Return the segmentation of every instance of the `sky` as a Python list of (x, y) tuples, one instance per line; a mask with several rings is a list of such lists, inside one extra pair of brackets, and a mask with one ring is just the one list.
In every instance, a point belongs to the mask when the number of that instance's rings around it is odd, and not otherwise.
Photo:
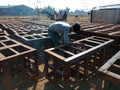
[(102, 6), (106, 5), (119, 4), (120, 4), (120, 0), (1, 0), (0, 2), (0, 6), (13, 5), (26, 5), (30, 7), (35, 8), (38, 6), (40, 8), (46, 7), (50, 5), (50, 6), (55, 8), (55, 10), (64, 9), (67, 7), (68, 7), (72, 10), (71, 11), (77, 10), (75, 9), (82, 10), (88, 10), (93, 8), (94, 7)]

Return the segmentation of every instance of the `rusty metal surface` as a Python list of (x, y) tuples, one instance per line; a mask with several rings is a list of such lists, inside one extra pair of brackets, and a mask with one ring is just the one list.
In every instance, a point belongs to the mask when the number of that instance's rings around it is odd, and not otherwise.
[[(71, 51), (67, 50), (70, 52), (71, 52), (71, 54), (66, 52), (64, 52), (70, 56), (68, 57), (66, 57), (63, 56), (64, 54), (60, 56), (64, 57), (64, 59), (63, 57), (64, 62), (70, 62), (70, 61), (75, 59), (73, 58), (78, 58), (79, 57), (80, 59), (80, 56), (84, 56), (83, 55), (93, 51), (95, 51), (99, 48), (101, 48), (107, 45), (109, 45), (109, 43), (113, 43), (114, 40), (113, 39), (103, 38), (104, 37), (100, 38), (102, 37), (92, 36), (93, 37), (88, 37), (88, 38), (76, 41), (73, 43), (77, 43), (78, 44), (78, 48), (76, 44), (76, 46), (74, 49), (74, 46), (70, 47), (67, 48), (73, 48), (73, 50), (78, 50), (77, 53), (75, 53)], [(49, 49), (45, 50), (46, 53), (51, 54), (57, 57), (58, 56), (54, 55), (54, 53), (56, 54), (58, 53), (53, 51), (58, 51), (55, 49), (58, 49), (63, 48), (63, 50), (65, 46), (61, 46), (61, 47)], [(83, 44), (83, 48), (82, 49), (81, 42)], [(58, 54), (59, 56), (59, 51)], [(80, 50), (81, 48), (81, 52)]]
[[(120, 25), (111, 24), (99, 23), (89, 23), (87, 24), (81, 24), (81, 31), (88, 33), (91, 33), (99, 35), (105, 35), (111, 37), (115, 37), (117, 33), (118, 34), (120, 33)], [(118, 39), (120, 36), (117, 35)], [(114, 33), (115, 31), (116, 33)]]
[(43, 58), (43, 54), (40, 53), (42, 52), (47, 48), (51, 47), (53, 44), (50, 42), (52, 42), (49, 35), (48, 34), (48, 29), (47, 31), (48, 25), (45, 25), (41, 23), (39, 24), (31, 22), (26, 21), (10, 20), (12, 21), (7, 21), (1, 22), (1, 24), (5, 29), (6, 32), (8, 32), (11, 38), (16, 40), (20, 42), (28, 45), (36, 49), (37, 49), (37, 50), (39, 53), (41, 57), (42, 58)]
[(31, 40), (31, 38), (27, 38), (25, 37), (30, 36), (34, 38), (32, 39), (36, 39), (37, 39), (37, 37), (35, 38), (34, 35), (35, 33), (35, 35), (39, 35), (42, 37), (38, 37), (39, 40), (39, 38), (45, 38), (49, 36), (47, 30), (48, 26), (36, 24), (24, 22), (16, 21), (12, 21), (10, 22), (3, 22), (2, 24), (6, 29), (7, 32), (9, 32), (9, 34), (15, 35), (19, 37), (22, 37), (28, 40)]
[[(114, 37), (116, 41), (116, 38), (119, 43), (120, 41), (120, 25), (109, 24), (101, 23), (80, 23), (81, 25), (81, 35), (84, 37), (89, 37), (75, 42), (73, 43), (78, 43), (78, 45), (74, 46), (61, 46), (56, 48), (48, 49), (45, 51), (47, 60), (45, 70), (46, 68), (46, 77), (52, 81), (53, 79), (58, 80), (57, 78), (60, 77), (62, 82), (63, 81), (67, 82), (65, 81), (70, 81), (74, 82), (78, 82), (82, 80), (88, 76), (90, 76), (101, 66), (104, 61), (104, 55), (103, 57), (104, 49), (110, 46), (108, 45), (113, 43), (113, 39), (109, 39)], [(30, 22), (24, 21), (11, 21), (13, 20), (5, 22), (1, 22), (5, 30), (4, 31), (6, 32), (3, 32), (3, 27), (0, 31), (0, 35), (6, 35), (2, 37), (0, 37), (0, 51), (1, 49), (0, 56), (0, 60), (1, 64), (0, 65), (5, 62), (11, 64), (11, 62), (17, 61), (18, 58), (23, 57), (29, 57), (33, 55), (37, 56), (36, 51), (36, 48), (39, 51), (42, 51), (49, 47), (49, 44), (51, 44), (51, 41), (48, 34), (47, 29), (49, 25), (45, 21), (37, 24), (33, 22), (29, 21)], [(7, 73), (5, 74), (7, 78), (3, 79), (7, 84), (7, 87), (13, 86), (10, 84), (11, 82), (7, 82), (4, 80), (10, 81), (9, 78), (11, 77), (7, 77), (10, 72), (9, 68), (3, 68), (4, 73), (6, 71)], [(35, 48), (35, 49), (20, 43), (14, 40), (17, 40), (21, 42), (29, 45)], [(25, 62), (26, 64), (31, 65), (32, 61), (34, 61), (34, 59), (29, 61)], [(31, 66), (36, 66), (36, 67), (32, 68), (37, 70), (37, 62), (36, 60), (35, 63)], [(8, 35), (14, 39), (12, 39), (6, 37)], [(31, 67), (27, 66), (27, 69), (28, 67), (31, 71)], [(75, 80), (70, 79), (71, 76)], [(6, 63), (7, 67), (11, 67), (7, 64)], [(92, 35), (96, 35), (92, 37), (91, 38)], [(98, 37), (98, 36), (102, 36), (103, 37)], [(18, 48), (22, 48), (23, 49), (18, 49)], [(35, 71), (36, 73), (39, 71)], [(51, 72), (48, 71), (51, 70)], [(18, 85), (14, 86), (17, 87), (17, 86)], [(51, 60), (48, 59), (50, 58)]]
[[(37, 77), (39, 72), (38, 69), (38, 59), (39, 59), (37, 54), (36, 49), (33, 48), (29, 46), (23, 44), (10, 38), (6, 36), (0, 36), (0, 64), (1, 68), (0, 66), (1, 71), (0, 72), (4, 74), (2, 78), (3, 81), (5, 86), (7, 87), (5, 88), (9, 90), (13, 90), (13, 89), (18, 87), (22, 84), (30, 80), (35, 79), (36, 75)], [(23, 75), (25, 76), (22, 76), (22, 80), (20, 75)], [(14, 82), (13, 79), (16, 81), (18, 82)], [(23, 73), (21, 74), (19, 74), (21, 72)], [(22, 72), (27, 72), (25, 73)], [(11, 78), (12, 76), (12, 80)]]
[(0, 52), (2, 56), (1, 58), (0, 56), (0, 61), (4, 61), (5, 59), (5, 62), (7, 57), (7, 59), (18, 56), (19, 55), (25, 54), (31, 52), (35, 51), (37, 50), (33, 48), (25, 45), (21, 43), (9, 38), (10, 37), (4, 36), (0, 36)]
[(105, 80), (106, 79), (107, 79), (117, 84), (119, 84), (120, 82), (120, 51), (118, 51), (115, 55), (111, 56), (113, 57), (109, 59), (104, 65), (100, 67), (98, 71), (101, 73)]
[[(104, 37), (111, 38), (115, 40), (115, 45), (114, 43), (115, 51), (116, 51), (120, 49), (120, 25), (113, 24), (99, 23), (82, 23), (81, 26), (81, 30), (80, 31), (82, 39), (83, 38), (91, 36), (99, 36)], [(84, 30), (84, 26), (85, 24), (85, 28), (87, 26), (87, 27), (92, 25), (93, 27), (86, 28)]]
[[(55, 81), (55, 82), (59, 81), (63, 83), (66, 82), (69, 84), (72, 82), (77, 83), (82, 80), (85, 79), (85, 80), (89, 78), (91, 76), (92, 78), (92, 74), (95, 74), (95, 72), (102, 64), (105, 60), (106, 58), (104, 57), (105, 53), (105, 48), (109, 47), (109, 45), (113, 44), (114, 40), (112, 39), (100, 37), (95, 36), (91, 36), (93, 37), (90, 37), (73, 42), (77, 44), (76, 45), (70, 46), (65, 46), (65, 45), (53, 48), (52, 48), (45, 50), (46, 58), (45, 68), (46, 72), (46, 77), (51, 81)], [(75, 80), (71, 80), (70, 78), (71, 77)], [(58, 80), (59, 79), (61, 80)]]

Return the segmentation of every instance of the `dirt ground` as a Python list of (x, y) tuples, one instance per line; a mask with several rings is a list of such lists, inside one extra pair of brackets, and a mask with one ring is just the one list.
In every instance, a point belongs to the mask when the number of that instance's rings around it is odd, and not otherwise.
[[(109, 80), (104, 81), (98, 74), (98, 76), (91, 79), (87, 81), (82, 81), (75, 86), (76, 87), (70, 87), (72, 86), (68, 87), (62, 86), (59, 84), (51, 82), (48, 81), (50, 80), (47, 80), (44, 73), (42, 73), (41, 74), (40, 78), (37, 79), (24, 84), (19, 88), (15, 90), (120, 90), (120, 86), (119, 86), (113, 82), (107, 81)], [(43, 72), (44, 68), (44, 64), (40, 64), (42, 65), (39, 65), (39, 70), (42, 72)], [(102, 81), (102, 86), (101, 84)]]

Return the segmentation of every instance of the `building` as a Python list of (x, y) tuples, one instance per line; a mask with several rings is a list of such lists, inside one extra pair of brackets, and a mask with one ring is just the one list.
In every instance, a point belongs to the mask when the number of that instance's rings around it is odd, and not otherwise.
[(9, 6), (10, 5), (6, 6), (0, 6), (0, 16), (28, 16), (35, 15), (35, 10), (27, 6), (23, 5)]
[(94, 23), (107, 23), (116, 24), (120, 24), (120, 4), (114, 4), (116, 5), (112, 5), (102, 6), (94, 8), (91, 12), (91, 22)]

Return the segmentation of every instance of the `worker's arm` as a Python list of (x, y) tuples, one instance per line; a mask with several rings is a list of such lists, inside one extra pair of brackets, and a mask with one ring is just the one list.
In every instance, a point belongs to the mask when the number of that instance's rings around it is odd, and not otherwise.
[(69, 30), (65, 30), (63, 35), (63, 39), (65, 44), (70, 44), (71, 42), (69, 39)]

